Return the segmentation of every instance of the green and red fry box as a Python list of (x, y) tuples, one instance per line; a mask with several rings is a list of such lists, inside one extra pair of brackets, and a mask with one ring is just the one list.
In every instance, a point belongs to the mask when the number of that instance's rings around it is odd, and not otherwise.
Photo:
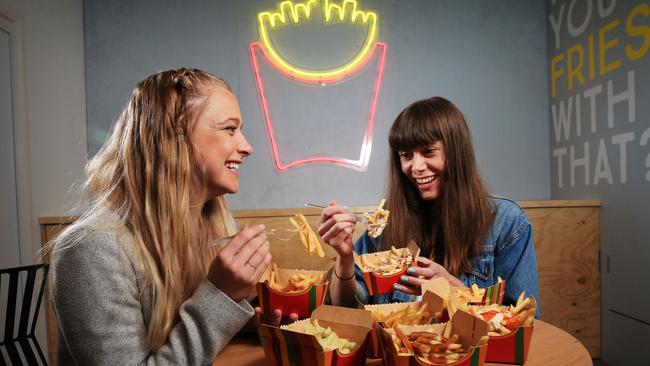
[[(503, 301), (504, 293), (505, 293), (506, 281), (503, 281), (495, 284), (488, 287), (484, 289), (484, 294), (481, 301), (477, 302), (468, 302), (467, 305), (475, 305), (475, 306), (496, 304), (501, 305)], [(466, 288), (452, 287), (452, 291), (455, 289), (459, 289), (466, 290)]]
[[(323, 305), (313, 312), (311, 318), (299, 321), (286, 326), (278, 327), (262, 324), (258, 330), (268, 365), (273, 366), (315, 365), (322, 366), (346, 366), (365, 365), (366, 360), (367, 338), (372, 326), (371, 313), (362, 309), (357, 309)], [(357, 343), (357, 347), (345, 355), (337, 350), (325, 351), (315, 337), (301, 332), (306, 324), (313, 319), (318, 319), (319, 324), (323, 327), (330, 327), (339, 337), (348, 339)]]
[[(422, 287), (424, 294), (421, 301), (413, 302), (394, 303), (371, 305), (365, 305), (364, 308), (372, 313), (379, 311), (386, 314), (396, 310), (399, 310), (416, 304), (418, 309), (424, 302), (428, 304), (427, 310), (431, 315), (425, 324), (431, 324), (436, 322), (435, 313), (442, 313), (444, 306), (444, 302), (442, 298), (433, 292), (427, 291), (425, 282)], [(377, 358), (381, 357), (381, 349), (379, 337), (379, 331), (376, 329), (381, 326), (373, 320), (373, 328), (370, 333), (369, 338), (369, 347), (368, 351), (369, 357)]]
[(490, 336), (488, 343), (488, 350), (486, 358), (486, 362), (491, 362), (517, 364), (524, 364), (527, 359), (530, 347), (530, 344), (533, 332), (533, 325), (517, 327), (514, 331), (506, 335), (500, 336)]
[(487, 305), (496, 304), (501, 305), (503, 301), (504, 294), (505, 292), (506, 282), (504, 279), (503, 281), (495, 284), (485, 289), (485, 291), (481, 305)]
[[(445, 364), (448, 366), (483, 366), (486, 361), (486, 357), (488, 350), (487, 344), (481, 344), (481, 338), (487, 336), (487, 323), (479, 319), (464, 311), (460, 310), (454, 314), (451, 323), (413, 326), (399, 326), (402, 331), (407, 335), (415, 331), (421, 331), (425, 330), (440, 334), (444, 334), (447, 327), (451, 327), (449, 334), (459, 334), (458, 343), (462, 344), (464, 349), (468, 350), (467, 355), (456, 362)], [(428, 363), (421, 362), (415, 355), (399, 354), (394, 345), (390, 334), (383, 328), (379, 326), (380, 339), (382, 344), (384, 364), (388, 366), (410, 366), (431, 365)]]
[(399, 282), (400, 276), (404, 275), (409, 267), (417, 265), (417, 260), (420, 250), (418, 246), (414, 241), (410, 241), (406, 247), (411, 252), (413, 260), (411, 264), (406, 266), (396, 273), (385, 275), (381, 275), (370, 272), (364, 272), (363, 266), (361, 260), (361, 256), (376, 257), (384, 256), (389, 254), (390, 250), (360, 255), (353, 252), (354, 259), (356, 266), (360, 268), (363, 275), (364, 282), (368, 290), (369, 295), (374, 295), (392, 292), (394, 284)]
[[(493, 336), (489, 336), (488, 347), (488, 352), (486, 358), (487, 362), (518, 364), (524, 364), (527, 359), (534, 327), (534, 320), (532, 325), (524, 326), (520, 326), (510, 333), (505, 335)], [(477, 305), (476, 309), (482, 308)], [(507, 308), (505, 305), (500, 308)]]
[(285, 283), (288, 278), (294, 274), (316, 274), (322, 276), (322, 282), (313, 285), (301, 292), (289, 293), (281, 292), (271, 288), (268, 284), (270, 277), (271, 265), (261, 278), (257, 285), (257, 294), (262, 313), (271, 313), (276, 309), (280, 309), (284, 315), (295, 313), (301, 318), (308, 318), (316, 308), (324, 303), (330, 282), (332, 270), (332, 267), (325, 271), (301, 270), (278, 268), (277, 276)]

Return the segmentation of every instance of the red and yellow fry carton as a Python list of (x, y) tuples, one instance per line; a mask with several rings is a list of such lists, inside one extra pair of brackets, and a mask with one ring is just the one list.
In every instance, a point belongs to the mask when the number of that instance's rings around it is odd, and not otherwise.
[(359, 267), (363, 275), (364, 282), (370, 295), (374, 295), (386, 293), (393, 291), (393, 285), (398, 282), (401, 275), (403, 275), (410, 266), (416, 266), (416, 260), (419, 254), (420, 249), (414, 241), (410, 241), (406, 247), (398, 249), (394, 248), (390, 250), (360, 255), (353, 253), (356, 266)]
[(526, 362), (533, 332), (533, 324), (537, 305), (534, 297), (524, 299), (522, 294), (518, 300), (516, 306), (489, 306), (469, 307), (468, 311), (478, 317), (486, 321), (488, 325), (488, 333), (489, 337), (486, 361), (492, 362), (518, 364), (522, 364)]
[[(299, 321), (286, 326), (278, 327), (263, 324), (258, 329), (267, 364), (271, 366), (307, 365), (330, 366), (343, 366), (364, 365), (366, 360), (367, 336), (372, 326), (371, 313), (365, 310), (323, 305), (313, 312), (311, 318)], [(320, 343), (315, 335), (305, 334), (306, 329), (316, 321), (319, 326), (330, 329), (339, 337), (349, 341), (354, 342), (354, 346), (344, 352), (337, 350), (329, 350)]]
[(377, 358), (381, 357), (381, 350), (378, 327), (390, 327), (396, 324), (419, 325), (436, 323), (436, 314), (440, 320), (444, 306), (443, 299), (436, 294), (426, 290), (425, 286), (423, 286), (424, 294), (421, 301), (413, 302), (396, 303), (372, 305), (365, 305), (364, 309), (370, 311), (373, 316), (373, 328), (369, 336), (369, 347), (368, 349), (369, 357)]
[(502, 304), (505, 291), (506, 281), (502, 281), (486, 288), (480, 288), (475, 284), (474, 284), (468, 288), (460, 287), (451, 287), (451, 295), (457, 298), (459, 304), (466, 305), (487, 305), (496, 304), (500, 305)]
[[(447, 362), (447, 366), (483, 366), (485, 362), (487, 353), (487, 323), (461, 310), (455, 313), (451, 323), (410, 326), (399, 326), (395, 329), (396, 337), (404, 342), (409, 342), (408, 336), (416, 332), (424, 332), (445, 335), (448, 340), (453, 337), (453, 343), (462, 348), (461, 356), (456, 360)], [(434, 364), (426, 361), (426, 356), (417, 356), (419, 350), (413, 345), (409, 344), (406, 351), (399, 352), (393, 340), (392, 330), (387, 328), (379, 327), (380, 339), (382, 343), (383, 355), (385, 365), (392, 366), (417, 366)], [(427, 355), (434, 355), (433, 351)], [(444, 343), (448, 342), (443, 339)]]
[(487, 362), (507, 363), (516, 364), (524, 364), (527, 359), (533, 332), (533, 325), (525, 326), (517, 327), (516, 330), (509, 334), (501, 336), (490, 336), (488, 343), (488, 350), (486, 358)]
[(272, 265), (267, 270), (261, 278), (257, 285), (257, 292), (259, 303), (263, 313), (269, 313), (276, 309), (281, 309), (284, 315), (295, 313), (301, 318), (308, 318), (316, 308), (324, 303), (330, 282), (332, 270), (332, 267), (325, 271), (285, 269)]

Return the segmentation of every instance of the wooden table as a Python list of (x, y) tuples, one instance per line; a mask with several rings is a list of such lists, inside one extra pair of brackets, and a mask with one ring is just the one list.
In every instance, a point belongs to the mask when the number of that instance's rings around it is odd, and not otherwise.
[[(558, 328), (542, 321), (536, 320), (529, 353), (526, 365), (545, 365), (588, 366), (594, 365), (589, 354), (583, 345), (572, 336)], [(213, 363), (214, 366), (221, 365), (235, 366), (258, 365), (265, 365), (265, 356), (258, 337), (255, 333), (237, 336), (217, 357)], [(366, 366), (382, 366), (382, 359), (368, 359)], [(496, 363), (485, 363), (486, 366), (505, 365)]]

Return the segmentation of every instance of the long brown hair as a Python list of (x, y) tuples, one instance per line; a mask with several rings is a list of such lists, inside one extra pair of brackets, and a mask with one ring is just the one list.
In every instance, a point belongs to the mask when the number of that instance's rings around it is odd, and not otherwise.
[[(393, 245), (403, 246), (411, 239), (415, 240), (421, 248), (422, 254), (434, 259), (455, 276), (471, 270), (471, 259), (479, 253), (482, 242), (485, 238), (494, 219), (494, 210), (476, 164), (470, 132), (464, 117), (459, 109), (451, 102), (441, 97), (433, 97), (414, 102), (403, 110), (397, 117), (389, 132), (390, 155), (387, 200), (387, 208), (391, 211), (390, 222), (384, 232), (381, 245), (383, 249)], [(443, 144), (446, 160), (445, 172), (442, 177), (444, 183), (440, 197), (433, 202), (426, 201), (421, 198), (417, 189), (402, 171), (398, 152), (434, 143), (438, 141)]]
[(149, 291), (153, 299), (145, 345), (149, 349), (155, 349), (165, 343), (172, 328), (176, 322), (180, 305), (191, 296), (206, 275), (208, 267), (215, 254), (215, 249), (209, 244), (212, 239), (231, 233), (234, 223), (223, 196), (204, 202), (204, 168), (197, 161), (198, 154), (188, 137), (191, 125), (204, 107), (208, 96), (217, 88), (231, 90), (225, 81), (201, 70), (184, 68), (159, 72), (138, 83), (103, 147), (86, 166), (87, 179), (86, 187), (95, 199), (91, 207), (77, 223), (68, 229), (72, 232), (78, 227), (84, 225), (105, 209), (109, 209), (121, 224), (125, 226), (133, 237), (134, 261), (143, 273), (141, 295)]

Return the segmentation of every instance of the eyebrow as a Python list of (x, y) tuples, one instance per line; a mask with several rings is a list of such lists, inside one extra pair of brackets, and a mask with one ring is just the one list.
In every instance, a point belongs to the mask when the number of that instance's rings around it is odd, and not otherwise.
[(236, 123), (237, 123), (240, 128), (243, 128), (244, 123), (238, 118), (234, 117), (230, 118), (229, 118), (221, 122), (216, 122), (217, 127), (218, 126), (222, 126), (232, 121)]

